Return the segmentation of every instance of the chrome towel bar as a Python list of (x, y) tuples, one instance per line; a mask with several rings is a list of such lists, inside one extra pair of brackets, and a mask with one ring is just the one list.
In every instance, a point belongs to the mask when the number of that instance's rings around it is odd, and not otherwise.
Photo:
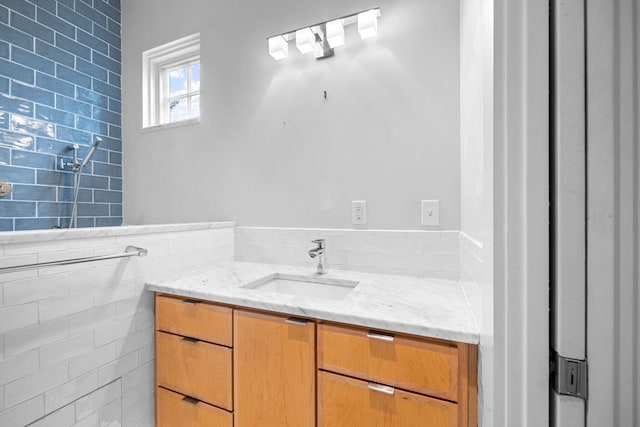
[(30, 270), (39, 268), (48, 267), (68, 265), (90, 262), (122, 258), (126, 258), (136, 256), (145, 257), (148, 253), (147, 249), (134, 246), (127, 246), (124, 253), (110, 255), (94, 256), (70, 259), (36, 263), (4, 267), (0, 267), (0, 273), (5, 273)]

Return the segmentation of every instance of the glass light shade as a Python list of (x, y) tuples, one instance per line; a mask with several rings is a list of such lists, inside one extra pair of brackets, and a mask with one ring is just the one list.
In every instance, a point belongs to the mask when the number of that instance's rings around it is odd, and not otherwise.
[(326, 24), (326, 37), (330, 47), (333, 48), (345, 45), (344, 28), (342, 22), (339, 18), (338, 20), (331, 21)]
[(288, 57), (288, 43), (283, 36), (276, 36), (268, 39), (269, 46), (269, 53), (274, 59), (279, 60), (283, 59)]
[(315, 45), (315, 35), (310, 28), (305, 28), (296, 31), (296, 45), (299, 51), (303, 54), (310, 53), (314, 51)]
[(360, 35), (362, 39), (367, 39), (373, 37), (377, 35), (377, 11), (374, 9), (364, 12), (358, 14), (358, 30)]

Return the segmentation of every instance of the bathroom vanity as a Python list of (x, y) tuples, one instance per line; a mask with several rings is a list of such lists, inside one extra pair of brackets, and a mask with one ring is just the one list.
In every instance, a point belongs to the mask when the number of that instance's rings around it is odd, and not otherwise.
[[(242, 263), (233, 263), (146, 285), (156, 293), (156, 418), (158, 426), (297, 426), (377, 425), (392, 426), (477, 426), (477, 333), (464, 296), (456, 282), (348, 272), (330, 273), (320, 279), (301, 268)], [(324, 284), (353, 286), (345, 296), (309, 298), (259, 286), (273, 280), (325, 280)]]

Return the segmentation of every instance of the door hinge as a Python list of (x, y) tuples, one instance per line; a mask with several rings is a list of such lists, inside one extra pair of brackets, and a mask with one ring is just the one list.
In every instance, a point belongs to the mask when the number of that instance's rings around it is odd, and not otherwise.
[(586, 360), (582, 360), (567, 358), (559, 355), (553, 351), (551, 358), (551, 368), (552, 384), (555, 391), (559, 394), (577, 397), (587, 400), (588, 396), (587, 392), (588, 386), (588, 365)]

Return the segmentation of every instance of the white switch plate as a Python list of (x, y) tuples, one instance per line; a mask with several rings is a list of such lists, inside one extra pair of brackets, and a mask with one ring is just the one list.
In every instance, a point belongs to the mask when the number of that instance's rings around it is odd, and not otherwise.
[(367, 209), (366, 200), (360, 200), (356, 201), (352, 201), (352, 224), (367, 224)]
[(421, 224), (424, 226), (439, 226), (439, 200), (421, 200)]

